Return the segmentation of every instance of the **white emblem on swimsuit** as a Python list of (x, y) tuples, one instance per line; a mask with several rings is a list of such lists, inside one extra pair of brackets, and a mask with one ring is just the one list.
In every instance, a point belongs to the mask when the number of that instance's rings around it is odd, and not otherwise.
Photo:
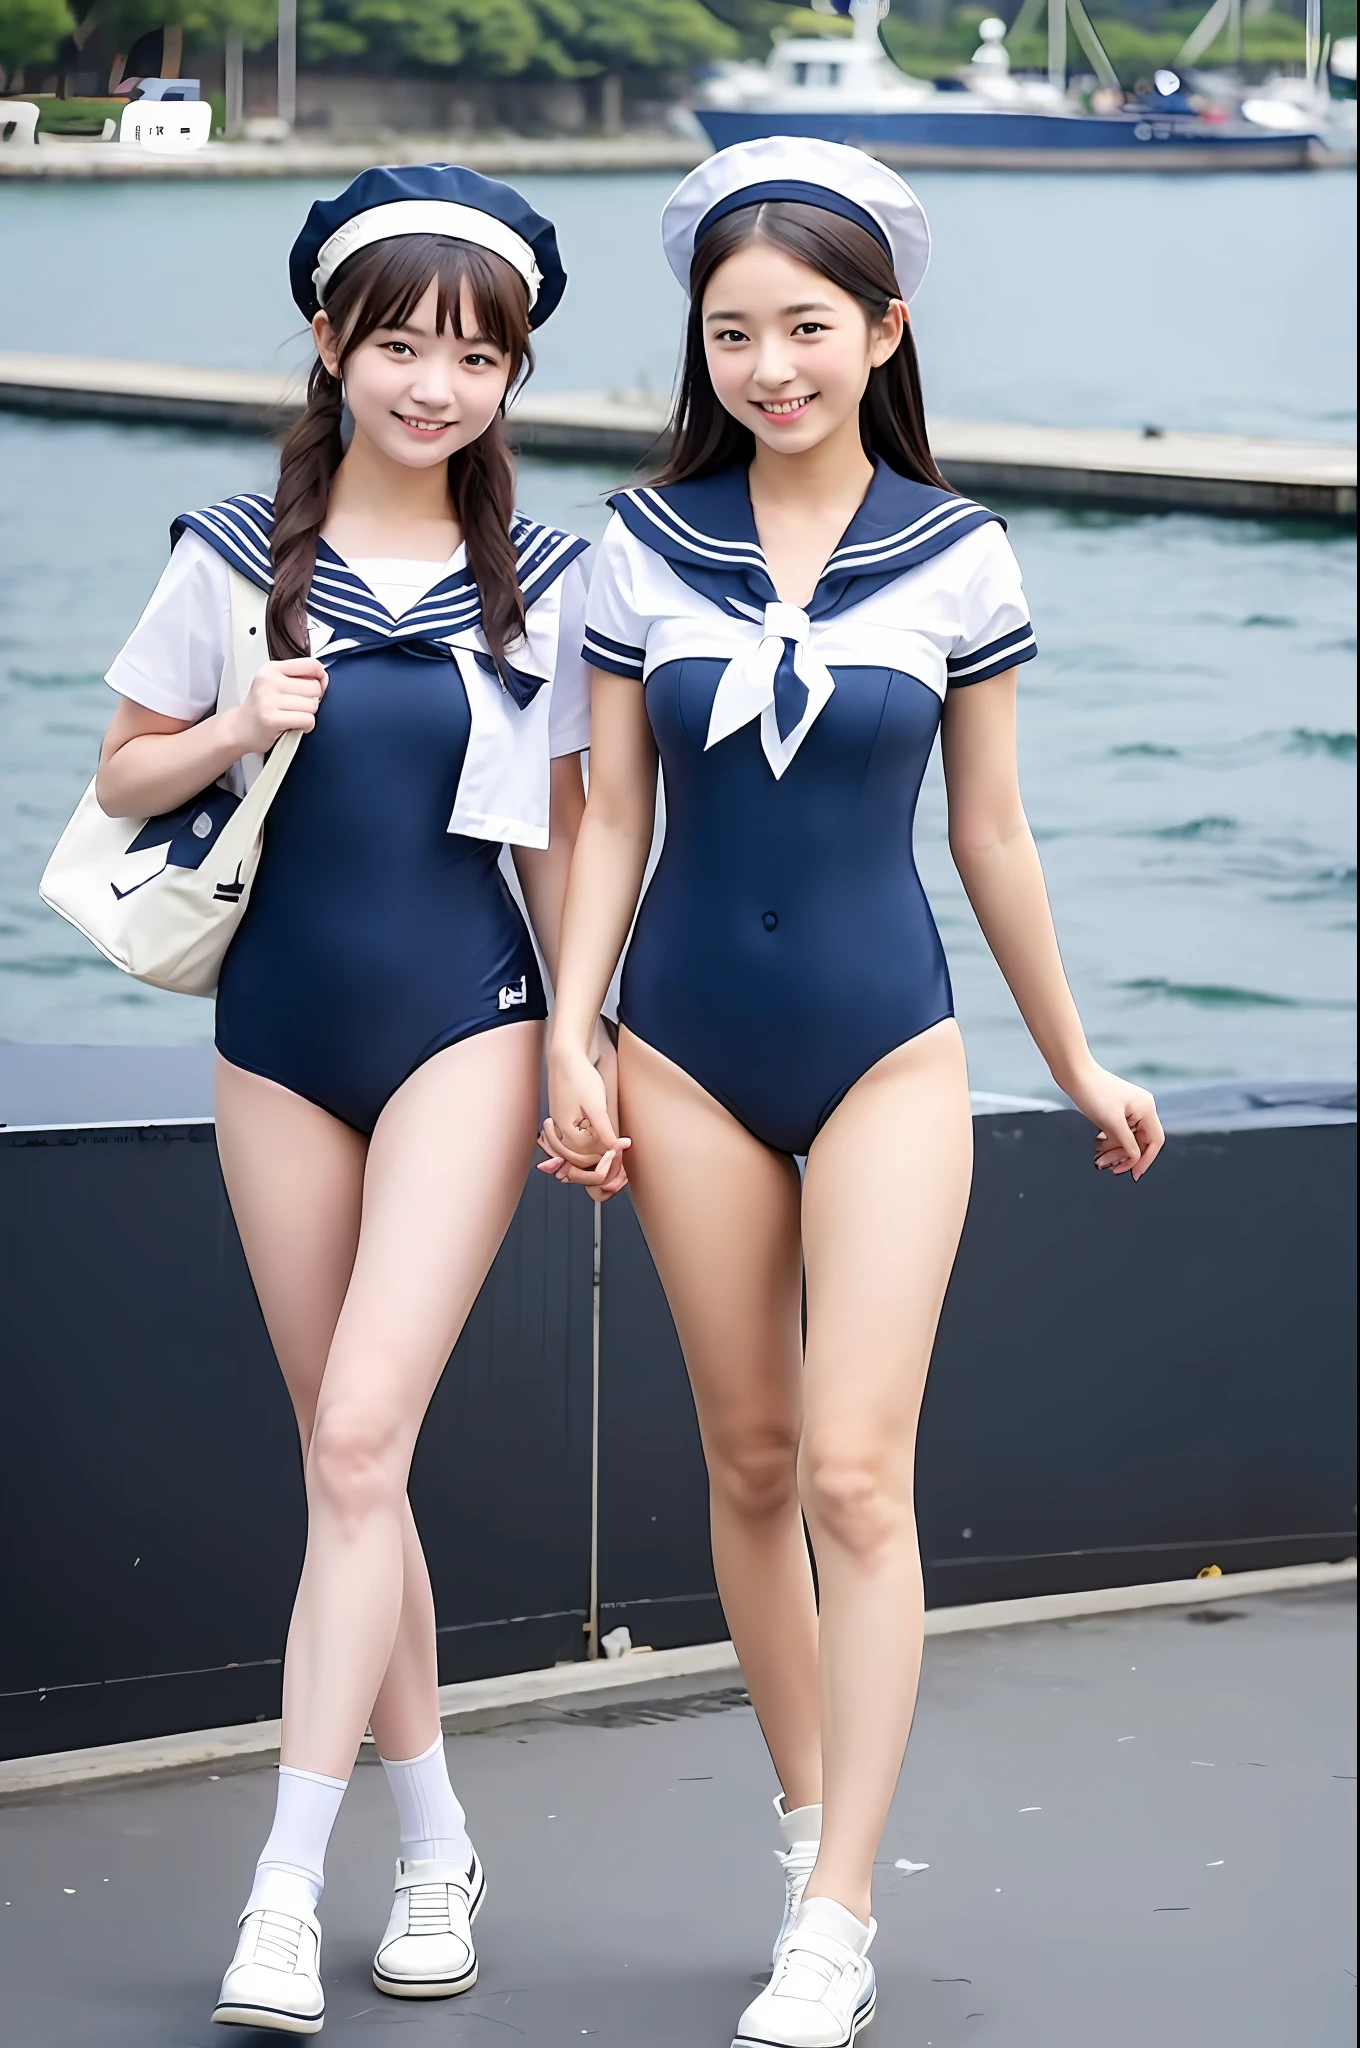
[(518, 984), (501, 986), (498, 997), (498, 1006), (501, 1011), (527, 1004), (527, 976), (521, 975)]

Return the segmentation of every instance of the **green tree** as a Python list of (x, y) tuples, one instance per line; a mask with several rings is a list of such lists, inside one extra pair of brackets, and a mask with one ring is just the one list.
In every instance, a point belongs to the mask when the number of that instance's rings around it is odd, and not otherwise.
[(45, 62), (54, 57), (61, 42), (71, 32), (74, 22), (66, 0), (0, 0), (0, 71), (9, 72), (25, 65)]
[[(590, 71), (625, 70), (672, 71), (739, 54), (740, 37), (699, 0), (574, 0), (581, 26), (562, 38), (571, 54)], [(546, 15), (545, 0), (536, 0)]]
[[(491, 79), (530, 75), (585, 79), (612, 70), (671, 72), (739, 52), (739, 38), (699, 0), (301, 0), (300, 18), (302, 58), (310, 64), (368, 55), (389, 63), (409, 63)], [(259, 0), (187, 0), (199, 8), (256, 5)], [(166, 0), (117, 0), (120, 5), (166, 4)]]

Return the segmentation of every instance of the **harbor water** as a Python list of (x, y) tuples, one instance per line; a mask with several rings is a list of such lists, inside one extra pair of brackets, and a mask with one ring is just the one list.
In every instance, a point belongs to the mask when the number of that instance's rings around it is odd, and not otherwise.
[[(1150, 1079), (1342, 1076), (1354, 1065), (1354, 555), (1351, 537), (1325, 529), (1183, 516), (1133, 516), (1005, 506), (1039, 631), (1042, 659), (1022, 672), (1021, 754), (1027, 805), (1042, 849), (1067, 963), (1098, 1057)], [(916, 177), (935, 226), (937, 261), (915, 310), (928, 402), (939, 416), (1354, 438), (1354, 180), (1347, 176), (1133, 180), (931, 173)], [(111, 699), (100, 679), (164, 564), (168, 523), (178, 511), (272, 481), (273, 451), (252, 439), (0, 416), (0, 1040), (180, 1043), (210, 1036), (210, 1006), (150, 991), (120, 975), (36, 900), (42, 864), (93, 767)], [(0, 294), (0, 347), (257, 367), (299, 362), (298, 319), (283, 290), (284, 254), (314, 187), (261, 183), (9, 187), (0, 193), (0, 268), (27, 288)], [(655, 216), (670, 179), (642, 175), (521, 180), (558, 220), (574, 288), (540, 345), (540, 389), (669, 389), (683, 303), (656, 250)], [(917, 855), (942, 926), (977, 1088), (1041, 1093), (1047, 1080), (952, 876), (937, 768), (919, 813)], [(597, 537), (615, 474), (526, 460), (519, 493), (527, 510)]]
[[(1355, 429), (1356, 180), (1352, 174), (1180, 177), (913, 172), (933, 227), (933, 263), (912, 309), (928, 407), (936, 416), (1052, 425), (1143, 426), (1354, 441)], [(340, 186), (273, 180), (87, 185), (7, 184), (0, 194), (0, 347), (248, 368), (291, 367), (306, 360), (306, 338), (286, 288), (286, 253), (311, 200)], [(571, 282), (562, 308), (538, 339), (539, 389), (670, 391), (684, 302), (660, 252), (656, 220), (674, 180), (670, 174), (524, 176), (516, 181), (555, 221)]]

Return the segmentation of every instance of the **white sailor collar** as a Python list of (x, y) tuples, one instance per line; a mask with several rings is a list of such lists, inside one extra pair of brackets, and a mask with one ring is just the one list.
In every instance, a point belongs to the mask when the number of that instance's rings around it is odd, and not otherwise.
[[(704, 477), (666, 486), (631, 489), (614, 494), (608, 501), (637, 540), (667, 561), (685, 583), (733, 616), (751, 618), (780, 601), (758, 540), (745, 465), (734, 465)], [(865, 497), (826, 565), (804, 613), (813, 622), (830, 619), (988, 522), (1006, 525), (1000, 515), (962, 496), (903, 477), (879, 459)]]
[[(480, 596), (463, 547), (455, 554), (448, 573), (397, 619), (344, 560), (323, 538), (317, 542), (316, 564), (307, 603), (309, 615), (339, 634), (357, 631), (394, 642), (418, 637), (437, 638), (474, 629), (480, 625)], [(172, 548), (184, 532), (193, 531), (258, 588), (272, 590), (273, 502), (262, 494), (244, 493), (175, 519), (171, 529)], [(517, 553), (517, 571), (526, 612), (588, 546), (583, 539), (514, 514), (510, 531)]]
[(634, 537), (666, 561), (679, 578), (725, 614), (724, 638), (735, 646), (716, 686), (706, 743), (710, 749), (749, 723), (757, 722), (763, 752), (776, 779), (782, 778), (837, 686), (825, 657), (828, 623), (943, 550), (1000, 515), (953, 493), (906, 479), (879, 459), (864, 500), (830, 557), (806, 608), (781, 602), (759, 543), (744, 465), (682, 484), (623, 491), (608, 501)]
[[(526, 616), (526, 636), (497, 671), (481, 629), (480, 595), (462, 548), (445, 575), (399, 617), (394, 617), (348, 562), (321, 540), (307, 603), (312, 653), (329, 660), (346, 652), (406, 644), (420, 653), (448, 654), (462, 681), (471, 712), (471, 729), (448, 831), (475, 838), (540, 848), (549, 844), (550, 760), (550, 701), (559, 652), (560, 578), (589, 545), (582, 539), (515, 514), (511, 528)], [(172, 546), (184, 532), (194, 532), (232, 567), (261, 589), (272, 590), (272, 503), (260, 494), (244, 494), (178, 518), (171, 529)]]

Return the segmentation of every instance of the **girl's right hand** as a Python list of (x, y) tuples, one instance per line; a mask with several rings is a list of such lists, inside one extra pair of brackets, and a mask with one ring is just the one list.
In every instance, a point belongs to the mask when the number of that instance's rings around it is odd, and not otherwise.
[(255, 674), (246, 697), (233, 715), (241, 754), (266, 754), (281, 734), (292, 729), (310, 733), (316, 722), (316, 714), (328, 681), (326, 669), (313, 657), (266, 662)]
[(605, 1079), (587, 1051), (575, 1048), (555, 1047), (549, 1061), (550, 1113), (543, 1126), (540, 1143), (549, 1156), (538, 1168), (565, 1183), (585, 1186), (599, 1197), (614, 1193), (624, 1184), (624, 1153), (632, 1141), (615, 1133), (610, 1113)]

